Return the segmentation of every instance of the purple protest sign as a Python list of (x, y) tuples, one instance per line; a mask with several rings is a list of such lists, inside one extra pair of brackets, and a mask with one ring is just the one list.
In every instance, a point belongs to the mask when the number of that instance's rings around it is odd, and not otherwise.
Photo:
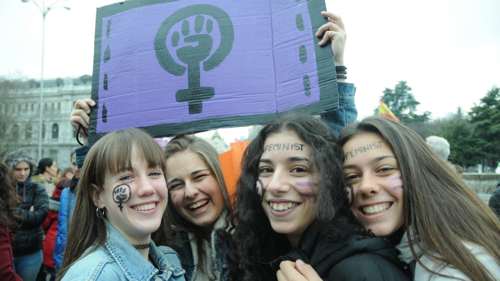
[(314, 32), (325, 21), (319, 14), (325, 8), (323, 0), (257, 0), (236, 2), (220, 0), (206, 1), (169, 1), (145, 0), (119, 3), (98, 9), (97, 16), (92, 96), (97, 102), (97, 109), (92, 113), (91, 132), (98, 135), (114, 130), (131, 127), (142, 127), (155, 136), (164, 136), (228, 126), (238, 126), (259, 123), (274, 118), (276, 114), (294, 109), (302, 109), (315, 114), (338, 106), (338, 98), (334, 66), (330, 48), (318, 48)]

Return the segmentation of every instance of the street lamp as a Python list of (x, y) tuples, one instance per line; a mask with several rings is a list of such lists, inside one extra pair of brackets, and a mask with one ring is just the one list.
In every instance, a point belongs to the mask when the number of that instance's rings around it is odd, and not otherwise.
[(48, 13), (54, 8), (61, 7), (69, 11), (71, 8), (67, 6), (54, 6), (60, 1), (56, 1), (47, 7), (45, 4), (45, 0), (41, 0), (41, 5), (35, 0), (21, 0), (21, 2), (26, 3), (30, 2), (34, 4), (39, 10), (41, 14), (42, 18), (42, 35), (41, 50), (41, 54), (40, 91), (39, 108), (40, 106), (39, 115), (39, 126), (38, 149), (38, 159), (42, 159), (42, 146), (43, 140), (42, 136), (43, 120), (43, 114), (44, 92), (44, 68), (45, 46), (45, 20)]

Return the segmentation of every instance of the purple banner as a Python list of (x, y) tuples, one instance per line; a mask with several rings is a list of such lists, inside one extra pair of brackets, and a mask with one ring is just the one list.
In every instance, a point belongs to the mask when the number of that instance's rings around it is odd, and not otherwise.
[[(311, 24), (310, 1), (282, 0), (220, 1), (146, 1), (124, 8), (116, 4), (99, 9), (96, 30), (96, 50), (94, 70), (93, 96), (98, 105), (94, 118), (95, 133), (99, 134), (127, 127), (147, 127), (174, 124), (191, 124), (191, 130), (196, 131), (196, 121), (215, 119), (223, 123), (224, 118), (243, 118), (247, 116), (263, 116), (320, 103), (321, 93), (316, 41), (313, 35), (316, 27)], [(334, 63), (329, 63), (326, 72), (334, 78)], [(175, 127), (160, 134), (175, 134)], [(217, 123), (209, 126), (205, 122), (201, 128), (218, 127)]]

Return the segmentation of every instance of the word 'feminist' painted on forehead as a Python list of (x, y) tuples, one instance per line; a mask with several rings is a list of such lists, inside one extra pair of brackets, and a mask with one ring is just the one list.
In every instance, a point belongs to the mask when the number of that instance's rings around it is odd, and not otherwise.
[(279, 144), (274, 144), (264, 145), (264, 152), (283, 151), (303, 151), (304, 147), (304, 144), (296, 143), (280, 143), (282, 144), (277, 143)]
[(357, 147), (350, 151), (345, 152), (345, 156), (344, 160), (348, 160), (362, 153), (364, 153), (368, 152), (372, 150), (378, 149), (382, 147), (383, 141), (377, 141), (379, 142), (372, 143), (358, 147)]

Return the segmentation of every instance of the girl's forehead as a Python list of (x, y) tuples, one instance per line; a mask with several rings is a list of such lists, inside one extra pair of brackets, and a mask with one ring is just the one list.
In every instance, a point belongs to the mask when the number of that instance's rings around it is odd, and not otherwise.
[(361, 133), (354, 136), (348, 141), (344, 145), (342, 148), (344, 153), (344, 161), (348, 163), (357, 159), (361, 159), (375, 157), (380, 154), (388, 155), (393, 156), (393, 153), (388, 144), (378, 135), (374, 133)]
[(294, 132), (290, 131), (283, 131), (285, 132), (276, 133), (271, 135), (267, 137), (264, 143), (263, 150), (263, 155), (274, 154), (278, 153), (293, 154), (297, 153), (304, 154), (310, 154), (310, 146), (300, 139)]

